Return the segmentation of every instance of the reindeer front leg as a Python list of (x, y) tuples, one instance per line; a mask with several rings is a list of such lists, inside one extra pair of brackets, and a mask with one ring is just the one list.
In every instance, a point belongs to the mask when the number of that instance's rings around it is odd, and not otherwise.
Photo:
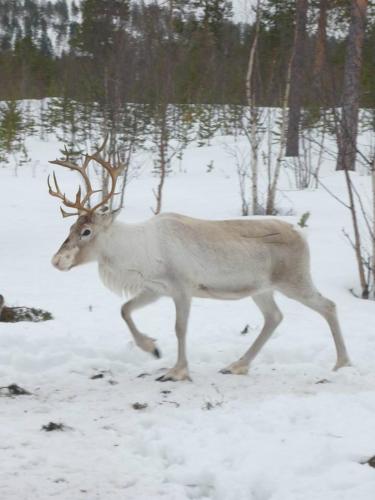
[(188, 365), (186, 355), (186, 335), (191, 304), (191, 297), (184, 294), (179, 294), (172, 297), (176, 308), (176, 321), (175, 328), (178, 344), (178, 352), (177, 361), (174, 367), (169, 370), (166, 374), (155, 380), (163, 382), (168, 381), (172, 381), (191, 380), (188, 369)]
[(151, 291), (145, 290), (122, 306), (121, 311), (122, 316), (133, 336), (135, 343), (143, 350), (152, 354), (157, 358), (161, 357), (159, 349), (157, 348), (155, 340), (140, 332), (137, 328), (132, 319), (131, 314), (132, 312), (157, 300), (159, 296)]

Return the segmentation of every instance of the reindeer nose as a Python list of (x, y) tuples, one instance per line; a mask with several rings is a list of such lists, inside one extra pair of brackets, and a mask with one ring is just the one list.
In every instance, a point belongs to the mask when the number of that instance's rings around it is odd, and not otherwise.
[(71, 252), (67, 253), (59, 251), (53, 257), (51, 261), (52, 265), (56, 268), (61, 271), (66, 271), (70, 270), (73, 264), (73, 260), (74, 256)]
[(58, 269), (59, 269), (59, 264), (60, 258), (57, 254), (55, 255), (54, 255), (51, 261), (52, 265)]

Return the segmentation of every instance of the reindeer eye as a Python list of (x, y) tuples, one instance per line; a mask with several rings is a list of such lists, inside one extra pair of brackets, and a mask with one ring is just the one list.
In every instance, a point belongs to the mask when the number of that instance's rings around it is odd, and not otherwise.
[(91, 234), (91, 230), (89, 229), (85, 229), (81, 234), (81, 236), (89, 236)]

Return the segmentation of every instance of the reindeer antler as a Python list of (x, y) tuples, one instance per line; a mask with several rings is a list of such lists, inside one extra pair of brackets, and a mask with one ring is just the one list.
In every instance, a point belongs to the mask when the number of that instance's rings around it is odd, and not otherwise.
[[(105, 204), (116, 194), (115, 189), (118, 176), (124, 170), (124, 165), (120, 164), (116, 167), (113, 167), (110, 162), (105, 161), (101, 156), (101, 153), (105, 147), (108, 139), (108, 133), (101, 146), (92, 155), (86, 154), (82, 165), (80, 166), (68, 159), (68, 152), (66, 151), (67, 158), (63, 160), (58, 159), (48, 162), (79, 172), (85, 181), (86, 193), (82, 199), (82, 191), (80, 185), (75, 197), (75, 201), (69, 200), (60, 190), (55, 173), (53, 172), (54, 189), (50, 182), (50, 176), (48, 176), (47, 182), (49, 190), (49, 194), (62, 200), (63, 204), (67, 207), (77, 209), (76, 213), (67, 212), (60, 207), (61, 212), (64, 217), (87, 214), (92, 213)], [(97, 203), (94, 207), (90, 208), (85, 206), (92, 195), (102, 190), (93, 190), (91, 184), (87, 171), (89, 164), (93, 160), (100, 164), (108, 173), (111, 179), (112, 186), (107, 195), (104, 196), (101, 202)]]

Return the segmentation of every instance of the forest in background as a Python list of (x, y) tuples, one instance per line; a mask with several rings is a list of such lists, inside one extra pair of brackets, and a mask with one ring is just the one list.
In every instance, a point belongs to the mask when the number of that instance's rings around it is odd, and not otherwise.
[[(245, 81), (250, 48), (256, 28), (256, 18), (239, 22), (233, 16), (231, 2), (227, 0), (169, 0), (162, 3), (125, 0), (92, 0), (72, 1), (0, 0), (0, 54), (1, 76), (0, 99), (26, 99), (59, 96), (84, 101), (94, 101), (108, 106), (112, 103), (132, 102), (152, 104), (169, 103), (246, 104)], [(340, 104), (345, 57), (346, 35), (350, 18), (350, 2), (346, 0), (314, 0), (309, 3), (306, 22), (307, 39), (304, 44), (303, 65), (303, 107), (316, 107)], [(261, 5), (258, 48), (255, 56), (253, 81), (256, 104), (260, 106), (280, 106), (283, 98), (288, 64), (293, 46), (297, 2), (290, 0), (264, 0)], [(375, 107), (375, 18), (370, 4), (364, 43), (361, 107)]]

